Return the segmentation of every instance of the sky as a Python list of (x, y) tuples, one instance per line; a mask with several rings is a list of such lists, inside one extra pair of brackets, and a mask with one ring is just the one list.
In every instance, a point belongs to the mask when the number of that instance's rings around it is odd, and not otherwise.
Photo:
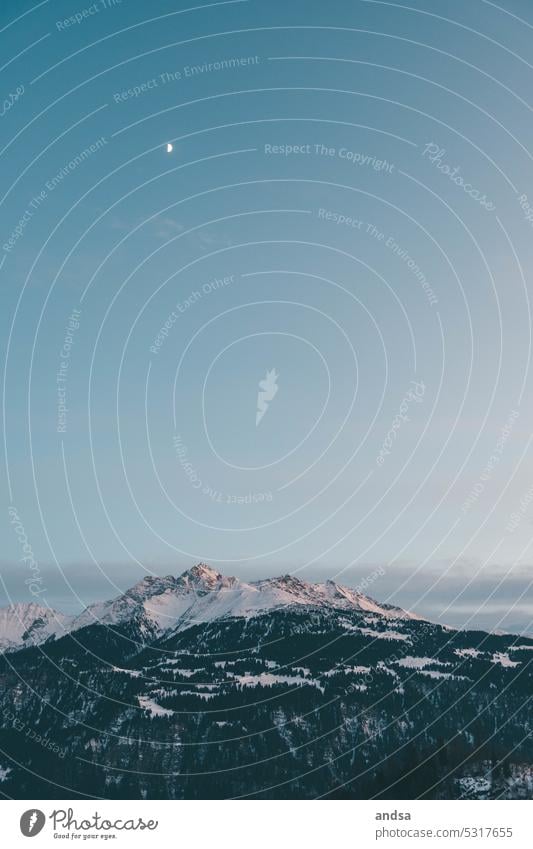
[(530, 629), (533, 510), (530, 292), (533, 218), (532, 9), (525, 0), (436, 4), (337, 0), (329, 3), (269, 0), (205, 3), (123, 0), (31, 3), (6, 0), (0, 12), (2, 48), (0, 302), (3, 404), (1, 589), (5, 600), (32, 601), (28, 578), (41, 577), (41, 601), (67, 609), (118, 593), (146, 573), (178, 573), (199, 560), (248, 579), (289, 572), (314, 580), (333, 578), (354, 585), (381, 564), (385, 570), (371, 593), (454, 625)]

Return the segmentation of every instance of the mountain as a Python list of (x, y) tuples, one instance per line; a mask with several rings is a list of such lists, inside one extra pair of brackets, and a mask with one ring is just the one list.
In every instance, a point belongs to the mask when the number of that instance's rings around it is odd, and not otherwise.
[(318, 609), (358, 610), (393, 619), (419, 618), (412, 614), (390, 605), (381, 605), (365, 595), (331, 581), (321, 584), (309, 583), (291, 575), (254, 582), (243, 582), (234, 577), (226, 577), (205, 564), (199, 564), (177, 577), (169, 575), (165, 577), (146, 576), (123, 594), (111, 600), (92, 604), (78, 616), (69, 617), (33, 603), (16, 605), (0, 609), (0, 650), (14, 651), (26, 645), (31, 633), (31, 644), (37, 644), (64, 636), (67, 631), (75, 631), (95, 624), (115, 626), (129, 622), (134, 625), (140, 638), (152, 639), (166, 632), (179, 631), (192, 625), (226, 617), (249, 617), (285, 607), (310, 607)]
[(398, 799), (431, 798), (533, 798), (533, 726), (531, 713), (533, 638), (445, 628), (331, 582), (312, 584), (291, 576), (244, 583), (201, 564), (179, 576), (146, 577), (116, 599), (92, 605), (77, 617), (68, 618), (36, 605), (20, 605), (0, 612), (3, 653), (0, 664), (0, 791), (12, 798), (363, 798)]
[(13, 651), (25, 646), (36, 645), (49, 639), (64, 635), (71, 628), (72, 618), (36, 603), (23, 604), (19, 603), (5, 608), (0, 608), (0, 651)]

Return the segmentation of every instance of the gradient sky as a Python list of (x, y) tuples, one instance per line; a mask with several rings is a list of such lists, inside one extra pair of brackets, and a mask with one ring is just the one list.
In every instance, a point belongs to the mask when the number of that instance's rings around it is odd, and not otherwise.
[[(28, 600), (27, 572), (8, 508), (16, 512), (47, 585), (46, 602), (73, 606), (126, 587), (146, 571), (177, 572), (201, 559), (232, 573), (252, 578), (285, 571), (354, 583), (380, 563), (387, 568), (370, 593), (460, 625), (473, 616), (485, 626), (527, 628), (533, 614), (529, 585), (533, 512), (530, 285), (533, 235), (525, 204), (533, 201), (532, 8), (525, 0), (398, 4), (394, 2), (267, 0), (202, 4), (175, 2), (7, 2), (0, 11), (3, 69), (0, 323), (4, 369), (3, 571), (5, 597)], [(278, 390), (256, 427), (258, 383), (275, 368)], [(63, 382), (57, 382), (70, 315), (81, 310)], [(58, 386), (66, 391), (64, 432), (58, 432)], [(494, 208), (486, 207), (449, 176), (452, 170)], [(171, 315), (168, 336), (155, 341)]]

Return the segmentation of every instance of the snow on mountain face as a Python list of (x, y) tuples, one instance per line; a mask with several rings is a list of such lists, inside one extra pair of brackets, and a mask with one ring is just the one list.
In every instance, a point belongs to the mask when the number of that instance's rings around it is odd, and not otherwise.
[(36, 603), (23, 604), (19, 603), (5, 608), (0, 608), (0, 651), (7, 651), (41, 643), (52, 637), (60, 637), (69, 631), (72, 623), (72, 618)]
[(175, 626), (204, 596), (211, 596), (229, 590), (238, 582), (236, 578), (227, 578), (204, 564), (199, 564), (178, 577), (169, 575), (164, 577), (146, 576), (122, 595), (112, 600), (93, 604), (74, 620), (73, 630), (90, 625), (99, 624), (116, 625), (135, 619), (147, 633), (157, 631), (165, 631)]
[(74, 631), (87, 626), (99, 624), (112, 626), (134, 621), (146, 637), (154, 637), (166, 632), (180, 631), (193, 625), (227, 617), (242, 617), (247, 618), (283, 608), (300, 608), (360, 611), (392, 619), (419, 619), (415, 615), (389, 605), (381, 605), (365, 595), (331, 581), (321, 584), (309, 583), (290, 575), (253, 582), (243, 582), (234, 577), (226, 577), (204, 564), (198, 564), (179, 576), (146, 576), (123, 594), (114, 599), (93, 604), (76, 617), (66, 617), (35, 604), (21, 604), (0, 610), (0, 650), (12, 650), (27, 644), (43, 642), (50, 637), (60, 637), (67, 631)]
[(153, 579), (149, 584), (145, 578), (129, 591), (122, 598), (110, 603), (114, 612), (124, 609), (128, 612), (132, 599), (138, 599), (143, 608), (137, 613), (159, 631), (181, 630), (192, 625), (228, 617), (250, 617), (282, 608), (295, 607), (307, 607), (317, 609), (356, 610), (394, 619), (418, 618), (398, 608), (382, 605), (359, 593), (330, 581), (323, 584), (312, 584), (290, 575), (253, 582), (244, 582), (232, 577), (226, 577), (201, 563), (177, 578)]

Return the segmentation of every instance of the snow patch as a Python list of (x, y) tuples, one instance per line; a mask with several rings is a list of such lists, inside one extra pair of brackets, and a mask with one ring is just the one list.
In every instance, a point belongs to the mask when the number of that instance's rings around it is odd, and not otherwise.
[(521, 663), (518, 661), (512, 661), (509, 657), (508, 653), (498, 652), (493, 654), (491, 662), (495, 664), (497, 663), (504, 667), (510, 668), (517, 667)]
[(476, 658), (483, 653), (475, 648), (461, 648), (459, 649), (455, 649), (454, 652), (457, 656), (462, 657), (469, 657)]
[(148, 696), (138, 696), (138, 699), (140, 707), (145, 710), (148, 710), (152, 716), (170, 716), (174, 714), (174, 711), (164, 708), (159, 705)]
[(379, 639), (393, 640), (410, 641), (409, 635), (392, 630), (377, 631), (369, 628), (358, 628), (356, 629), (366, 636), (370, 636)]
[(240, 686), (249, 687), (261, 686), (265, 687), (283, 684), (302, 686), (306, 685), (310, 686), (314, 686), (323, 693), (324, 689), (316, 679), (308, 678), (302, 678), (301, 676), (277, 674), (267, 673), (266, 672), (255, 675), (250, 674), (246, 675), (234, 675), (234, 679)]
[(491, 783), (489, 779), (481, 776), (467, 776), (457, 780), (461, 790), (462, 795), (467, 796), (473, 796), (476, 798), (484, 798), (491, 788)]
[(428, 657), (420, 657), (406, 656), (397, 662), (398, 666), (400, 666), (408, 668), (421, 669), (430, 664), (445, 666), (449, 665), (442, 662), (434, 658)]

